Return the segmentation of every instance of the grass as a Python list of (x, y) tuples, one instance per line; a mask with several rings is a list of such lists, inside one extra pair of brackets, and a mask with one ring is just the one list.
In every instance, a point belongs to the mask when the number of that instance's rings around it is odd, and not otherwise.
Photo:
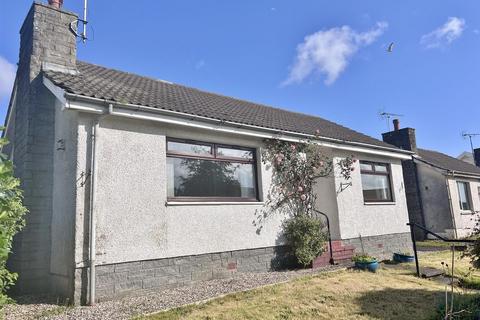
[[(423, 241), (417, 241), (416, 243), (419, 248), (423, 247), (426, 248), (443, 248), (448, 249), (451, 247), (452, 243), (447, 242), (439, 240), (427, 240)], [(457, 246), (462, 246), (465, 244), (461, 243), (458, 243)]]
[[(178, 319), (341, 319), (430, 319), (435, 316), (436, 309), (442, 303), (444, 296), (444, 284), (435, 281), (416, 278), (413, 272), (413, 265), (407, 265), (383, 266), (376, 274), (352, 270), (341, 271), (300, 278), (286, 283), (228, 295), (205, 303), (186, 306), (144, 317), (138, 319), (149, 320)], [(425, 266), (437, 266), (448, 257), (449, 252), (422, 254), (421, 263)], [(457, 262), (458, 271), (468, 270), (468, 260), (462, 259)]]
[[(420, 267), (433, 267), (438, 269), (442, 269), (442, 261), (450, 266), (451, 266), (452, 262), (452, 255), (451, 251), (444, 250), (446, 251), (441, 251), (422, 253), (419, 257), (419, 261)], [(454, 275), (457, 277), (465, 277), (470, 275), (474, 277), (480, 277), (480, 270), (471, 270), (471, 265), (468, 257), (462, 258), (463, 252), (456, 252), (455, 254)]]

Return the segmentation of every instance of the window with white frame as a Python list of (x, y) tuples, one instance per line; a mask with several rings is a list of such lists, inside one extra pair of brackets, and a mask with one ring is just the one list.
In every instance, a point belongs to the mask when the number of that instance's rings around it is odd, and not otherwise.
[(457, 181), (457, 185), (459, 198), (459, 203), (461, 210), (463, 210), (467, 211), (472, 210), (472, 203), (470, 193), (470, 184), (467, 182)]
[(379, 163), (363, 161), (360, 161), (360, 168), (362, 183), (364, 202), (393, 202), (393, 196), (391, 186), (390, 165), (385, 163)]

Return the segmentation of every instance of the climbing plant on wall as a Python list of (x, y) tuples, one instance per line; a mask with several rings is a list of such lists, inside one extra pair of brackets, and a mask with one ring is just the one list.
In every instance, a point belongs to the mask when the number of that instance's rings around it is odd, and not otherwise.
[[(0, 308), (10, 300), (6, 295), (6, 290), (10, 288), (15, 282), (17, 278), (17, 274), (11, 272), (6, 268), (6, 264), (8, 256), (11, 252), (12, 246), (12, 242), (14, 235), (24, 227), (25, 223), (24, 217), (27, 211), (22, 202), (22, 192), (20, 188), (20, 181), (13, 176), (13, 165), (4, 153), (0, 153)], [(9, 142), (4, 138), (0, 138), (0, 148)]]
[(257, 218), (255, 222), (259, 233), (263, 227), (263, 221), (273, 214), (283, 214), (288, 217), (283, 226), (285, 235), (299, 262), (304, 265), (308, 265), (323, 250), (326, 237), (315, 214), (316, 205), (318, 196), (313, 188), (320, 178), (329, 176), (336, 173), (346, 180), (350, 180), (353, 169), (353, 164), (357, 161), (352, 157), (346, 157), (335, 162), (332, 158), (325, 154), (325, 150), (318, 144), (316, 139), (310, 139), (295, 143), (277, 139), (267, 139), (262, 152), (262, 161), (272, 173), (272, 179), (269, 191), (265, 198), (265, 208)]

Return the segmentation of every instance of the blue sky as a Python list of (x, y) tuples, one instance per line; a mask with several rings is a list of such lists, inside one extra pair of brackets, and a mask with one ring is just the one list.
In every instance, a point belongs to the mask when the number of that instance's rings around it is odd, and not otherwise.
[[(479, 86), (480, 62), (480, 1), (441, 1), (277, 1), (257, 0), (225, 1), (215, 0), (193, 1), (89, 0), (90, 41), (85, 45), (79, 43), (78, 59), (248, 100), (320, 116), (377, 138), (387, 129), (387, 123), (378, 116), (379, 110), (402, 114), (401, 125), (417, 129), (417, 142), (421, 147), (439, 150), (454, 156), (469, 148), (468, 141), (461, 138), (461, 131), (480, 133), (480, 93)], [(4, 119), (9, 97), (9, 84), (18, 58), (19, 30), (32, 1), (2, 1), (0, 7), (0, 118)], [(65, 0), (65, 8), (80, 13), (83, 0)], [(390, 42), (394, 42), (393, 53), (386, 50)], [(474, 142), (480, 148), (480, 136)]]

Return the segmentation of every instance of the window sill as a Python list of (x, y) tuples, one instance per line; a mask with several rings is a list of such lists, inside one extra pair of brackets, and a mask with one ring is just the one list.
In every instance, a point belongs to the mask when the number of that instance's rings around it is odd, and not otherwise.
[(477, 212), (470, 210), (461, 210), (460, 213), (462, 215), (475, 215)]
[(383, 205), (396, 205), (396, 202), (364, 202), (364, 205), (368, 206), (372, 205), (376, 206)]
[(264, 205), (264, 202), (256, 202), (240, 201), (226, 202), (204, 201), (168, 201), (164, 204), (167, 206), (199, 206), (197, 205), (203, 206), (207, 206), (228, 205), (248, 205), (246, 206), (255, 205)]

